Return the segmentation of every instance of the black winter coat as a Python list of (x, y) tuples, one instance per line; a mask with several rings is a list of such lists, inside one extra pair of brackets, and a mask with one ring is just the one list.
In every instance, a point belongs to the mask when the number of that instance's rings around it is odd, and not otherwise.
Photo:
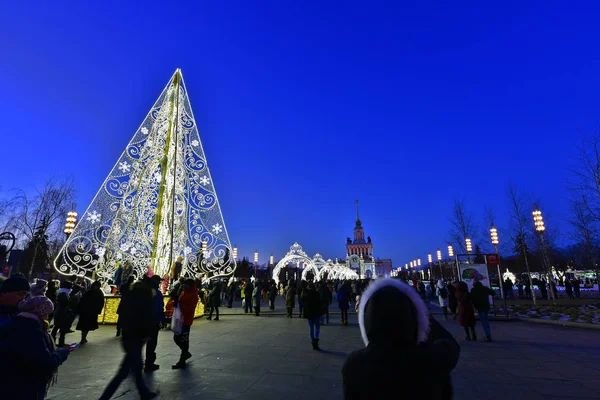
[(438, 400), (452, 399), (452, 391), (450, 374), (457, 363), (460, 351), (458, 344), (449, 332), (442, 327), (438, 322), (432, 319), (430, 336), (429, 341), (416, 345), (381, 346), (371, 343), (365, 348), (351, 353), (342, 369), (344, 398), (348, 400), (379, 399), (416, 399), (423, 400), (427, 399)]
[(295, 306), (295, 300), (296, 292), (294, 288), (293, 287), (289, 287), (286, 292), (286, 307), (294, 308)]
[(248, 281), (244, 289), (244, 293), (246, 300), (247, 301), (251, 300), (254, 287), (254, 285), (249, 281)]
[(219, 307), (221, 302), (221, 290), (219, 285), (216, 285), (210, 292), (208, 303), (208, 306), (217, 307)]
[(304, 289), (302, 293), (303, 307), (304, 305), (303, 313), (305, 319), (313, 320), (319, 318), (323, 313), (321, 298), (318, 292), (314, 289)]
[(56, 301), (56, 305), (54, 313), (54, 320), (55, 326), (61, 329), (69, 329), (73, 323), (74, 317), (74, 312), (72, 308), (72, 304), (70, 295), (64, 291), (58, 293)]
[(120, 319), (123, 333), (122, 336), (124, 340), (139, 340), (150, 337), (154, 327), (157, 322), (155, 320), (152, 288), (148, 286), (143, 282), (136, 282), (133, 286), (129, 294), (121, 299), (121, 308)]
[(471, 299), (474, 307), (479, 311), (490, 311), (489, 296), (495, 296), (495, 291), (487, 287), (482, 285), (481, 283), (477, 282), (471, 290)]
[(456, 296), (456, 287), (453, 285), (448, 285), (447, 287), (448, 291), (448, 295), (449, 307), (451, 311), (451, 312), (455, 313), (458, 306), (458, 300)]
[(98, 329), (98, 316), (101, 312), (104, 306), (104, 293), (99, 289), (93, 288), (84, 293), (78, 305), (79, 320), (76, 327), (77, 330), (89, 331)]
[(322, 313), (325, 314), (328, 310), (330, 303), (331, 305), (332, 299), (332, 294), (327, 285), (321, 285), (319, 288), (319, 292), (321, 303)]
[(351, 290), (349, 286), (347, 285), (342, 285), (338, 293), (338, 301), (340, 310), (348, 310), (349, 308), (349, 303), (351, 294)]
[(66, 360), (68, 353), (65, 349), (55, 350), (51, 339), (40, 321), (22, 316), (16, 316), (10, 319), (0, 323), (0, 379), (0, 392), (3, 399), (19, 400), (40, 399), (45, 398), (47, 384), (52, 375), (54, 370)]

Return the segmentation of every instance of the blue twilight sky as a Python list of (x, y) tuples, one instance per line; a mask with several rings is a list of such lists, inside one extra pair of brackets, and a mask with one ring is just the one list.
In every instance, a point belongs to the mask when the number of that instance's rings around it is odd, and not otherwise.
[(175, 69), (182, 68), (232, 243), (247, 257), (257, 248), (264, 262), (270, 253), (280, 258), (295, 240), (311, 254), (318, 252), (327, 257), (344, 257), (345, 237), (351, 236), (355, 218), (354, 199), (360, 199), (363, 225), (375, 244), (375, 256), (392, 258), (396, 266), (445, 246), (453, 197), (463, 198), (481, 226), (485, 204), (496, 211), (501, 238), (507, 223), (506, 183), (513, 181), (543, 201), (546, 218), (566, 235), (568, 227), (564, 220), (568, 205), (564, 190), (580, 130), (591, 131), (600, 117), (600, 41), (599, 6), (577, 2), (503, 2), (495, 4), (417, 1), (396, 2), (308, 1), (275, 1), (105, 2), (47, 2), (7, 1), (0, 4), (0, 109), (3, 170), (0, 178), (1, 196), (14, 187), (30, 189), (52, 175), (73, 175), (79, 187), (78, 210), (83, 211)]

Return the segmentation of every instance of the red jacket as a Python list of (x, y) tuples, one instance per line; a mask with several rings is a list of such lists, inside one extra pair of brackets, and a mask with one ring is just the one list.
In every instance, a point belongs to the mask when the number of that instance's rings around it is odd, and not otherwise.
[(195, 311), (197, 304), (199, 300), (198, 295), (198, 290), (195, 284), (191, 287), (187, 288), (180, 294), (179, 301), (179, 306), (183, 316), (184, 321), (182, 326), (190, 326), (193, 324)]

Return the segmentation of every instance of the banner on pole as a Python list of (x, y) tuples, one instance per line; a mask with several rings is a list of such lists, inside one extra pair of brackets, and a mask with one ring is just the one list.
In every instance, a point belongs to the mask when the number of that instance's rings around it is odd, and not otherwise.
[[(489, 277), (487, 264), (460, 264), (459, 267), (460, 276), (460, 280), (466, 282), (469, 292), (472, 290), (474, 283), (478, 281), (482, 283), (482, 285), (491, 288), (491, 283)], [(490, 304), (494, 304), (491, 295), (488, 300)]]
[(459, 264), (460, 280), (464, 281), (467, 284), (469, 291), (473, 288), (473, 283), (477, 281), (481, 282), (484, 286), (491, 287), (490, 281), (489, 277), (487, 264)]

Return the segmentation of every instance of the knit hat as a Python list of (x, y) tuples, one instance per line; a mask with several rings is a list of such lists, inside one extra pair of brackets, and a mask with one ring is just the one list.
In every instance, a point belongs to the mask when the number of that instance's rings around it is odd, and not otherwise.
[(27, 292), (30, 290), (30, 286), (28, 282), (24, 277), (20, 276), (13, 276), (4, 281), (0, 287), (0, 293), (5, 293), (25, 291)]
[(53, 312), (54, 306), (51, 300), (44, 296), (34, 296), (26, 299), (22, 301), (19, 305), (19, 311), (24, 312), (31, 313), (37, 316), (44, 321), (48, 319), (49, 314)]
[(37, 279), (35, 283), (31, 285), (30, 292), (32, 297), (33, 296), (44, 296), (46, 293), (48, 285), (48, 281), (41, 279)]

